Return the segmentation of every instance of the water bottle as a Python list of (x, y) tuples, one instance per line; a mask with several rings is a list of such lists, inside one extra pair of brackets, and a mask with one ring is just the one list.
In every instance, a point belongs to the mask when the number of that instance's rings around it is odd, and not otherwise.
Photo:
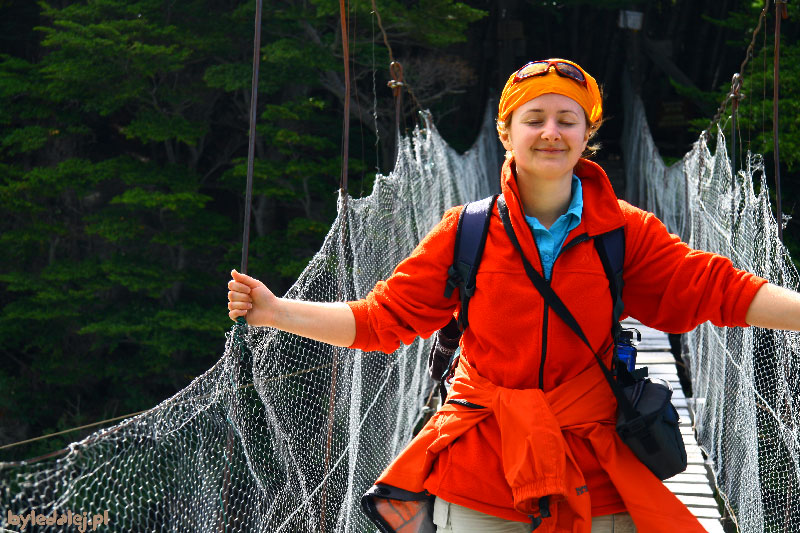
[(641, 340), (641, 334), (637, 329), (633, 328), (622, 329), (616, 342), (617, 356), (621, 364), (625, 366), (629, 372), (633, 372), (635, 368), (637, 350), (636, 346)]

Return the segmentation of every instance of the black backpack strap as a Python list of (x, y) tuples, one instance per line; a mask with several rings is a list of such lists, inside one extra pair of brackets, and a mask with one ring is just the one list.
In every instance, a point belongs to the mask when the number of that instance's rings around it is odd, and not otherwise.
[(459, 216), (455, 242), (453, 263), (448, 271), (448, 277), (444, 292), (445, 298), (449, 298), (458, 287), (461, 304), (458, 323), (459, 327), (462, 331), (468, 326), (468, 305), (470, 297), (474, 294), (476, 277), (486, 240), (493, 207), (499, 196), (495, 195), (465, 205)]
[(624, 286), (623, 273), (623, 268), (625, 252), (625, 243), (624, 226), (595, 238), (595, 245), (608, 280), (613, 302), (612, 315), (612, 331), (615, 341), (619, 335), (621, 328), (619, 321), (624, 311), (624, 304), (622, 298), (622, 291)]
[(513, 229), (507, 206), (502, 196), (497, 202), (499, 211), (504, 227), (509, 238), (521, 257), (525, 271), (534, 286), (539, 292), (550, 307), (583, 342), (590, 349), (599, 365), (613, 393), (617, 399), (619, 408), (623, 411), (627, 419), (632, 420), (639, 416), (625, 395), (621, 387), (614, 378), (612, 373), (599, 356), (588, 340), (577, 321), (560, 298), (551, 287), (549, 282), (542, 277), (534, 268), (525, 256)]
[(623, 273), (623, 267), (625, 252), (625, 245), (624, 226), (595, 238), (595, 245), (608, 280), (613, 302), (611, 328), (614, 341), (614, 358), (617, 375), (617, 382), (625, 385), (629, 385), (647, 376), (648, 372), (646, 367), (636, 369), (630, 372), (625, 365), (618, 364), (617, 353), (618, 342), (623, 329), (619, 321), (624, 311), (624, 304), (622, 298), (622, 291), (624, 286)]

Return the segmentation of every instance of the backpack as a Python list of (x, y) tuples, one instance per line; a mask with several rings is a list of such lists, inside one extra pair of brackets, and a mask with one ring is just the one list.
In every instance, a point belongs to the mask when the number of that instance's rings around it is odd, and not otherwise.
[[(448, 270), (448, 277), (443, 295), (448, 299), (458, 287), (461, 304), (458, 320), (453, 317), (450, 322), (436, 333), (434, 342), (428, 357), (428, 365), (429, 375), (438, 385), (441, 402), (445, 401), (448, 381), (453, 375), (458, 362), (458, 348), (461, 335), (468, 325), (468, 313), (469, 301), (476, 288), (476, 276), (480, 265), (488, 231), (491, 214), (498, 197), (494, 195), (474, 202), (467, 203), (460, 213), (456, 233), (453, 263)], [(593, 238), (609, 283), (613, 302), (611, 328), (613, 339), (618, 339), (622, 331), (619, 321), (625, 307), (621, 297), (623, 285), (623, 266), (625, 250), (624, 228), (622, 227)]]

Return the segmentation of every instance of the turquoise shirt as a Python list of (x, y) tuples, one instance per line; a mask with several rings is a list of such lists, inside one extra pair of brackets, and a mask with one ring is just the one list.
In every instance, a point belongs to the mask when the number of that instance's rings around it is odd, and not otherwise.
[(551, 275), (554, 262), (560, 251), (569, 232), (580, 224), (583, 206), (582, 188), (580, 180), (577, 176), (573, 175), (572, 184), (572, 198), (567, 212), (559, 217), (548, 231), (535, 217), (525, 215), (525, 219), (531, 228), (537, 246), (544, 271), (544, 277), (549, 280)]

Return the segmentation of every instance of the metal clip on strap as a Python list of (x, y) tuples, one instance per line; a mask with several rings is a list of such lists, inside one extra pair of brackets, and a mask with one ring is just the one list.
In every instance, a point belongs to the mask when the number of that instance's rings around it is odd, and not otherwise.
[(452, 294), (455, 289), (459, 287), (464, 283), (462, 279), (458, 270), (454, 266), (450, 266), (448, 270), (448, 278), (446, 284), (444, 295), (445, 298), (449, 298)]

